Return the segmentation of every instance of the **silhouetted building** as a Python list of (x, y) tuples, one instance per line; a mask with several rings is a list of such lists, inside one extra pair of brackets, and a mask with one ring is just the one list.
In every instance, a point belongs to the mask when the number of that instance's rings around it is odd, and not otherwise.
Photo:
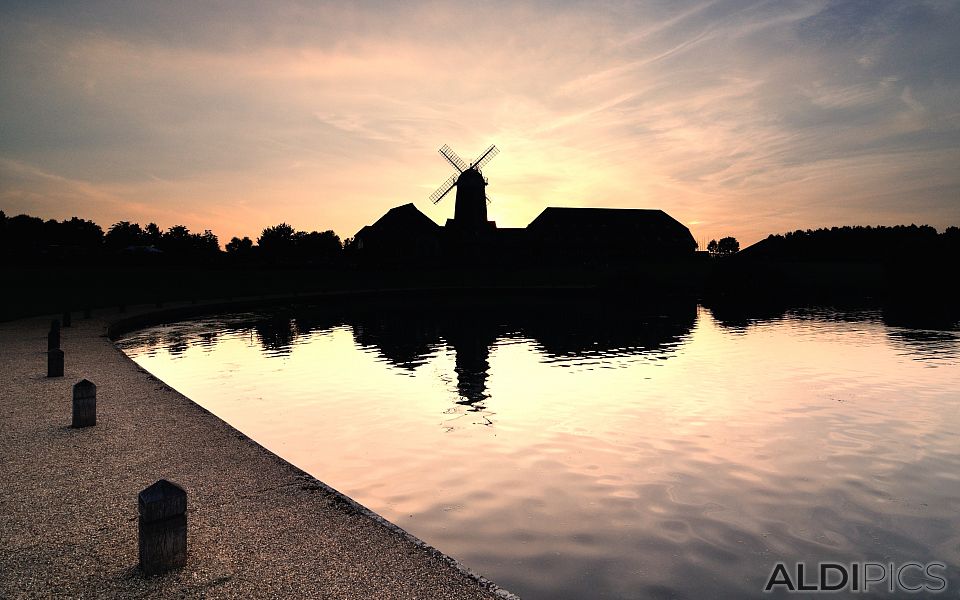
[(441, 234), (442, 228), (415, 207), (411, 202), (390, 210), (372, 225), (366, 226), (355, 235), (355, 247), (361, 255), (377, 261), (400, 262), (437, 256), (440, 250)]
[[(568, 208), (548, 207), (525, 228), (497, 228), (495, 223), (486, 219), (486, 203), (482, 185), (475, 190), (458, 186), (457, 213), (443, 228), (410, 204), (392, 209), (374, 224), (363, 228), (355, 236), (358, 256), (373, 262), (405, 262), (410, 259), (445, 258), (454, 261), (487, 259), (522, 263), (527, 262), (572, 264), (670, 259), (694, 255), (697, 245), (688, 228), (661, 210), (651, 209)], [(461, 196), (469, 197), (462, 202)]]
[(487, 199), (485, 191), (486, 181), (479, 171), (472, 169), (466, 169), (457, 177), (456, 188), (455, 214), (453, 219), (448, 219), (446, 225), (447, 229), (463, 235), (475, 236), (490, 232), (496, 228), (496, 223), (487, 220)]
[(619, 259), (664, 258), (692, 255), (698, 246), (688, 228), (661, 210), (650, 209), (566, 208), (551, 207), (544, 210), (527, 228), (528, 242), (537, 254), (571, 260), (577, 259), (615, 261)]
[(480, 170), (500, 151), (492, 145), (469, 164), (445, 145), (439, 151), (456, 171), (428, 198), (436, 205), (456, 186), (455, 214), (442, 229), (411, 204), (392, 209), (373, 225), (361, 229), (355, 236), (357, 257), (374, 262), (398, 262), (404, 258), (421, 258), (434, 257), (455, 265), (491, 263), (520, 264), (527, 263), (565, 265), (628, 262), (638, 260), (661, 260), (694, 255), (697, 245), (688, 228), (661, 210), (641, 209), (547, 208), (525, 229), (497, 229), (495, 222), (487, 220), (487, 180)]

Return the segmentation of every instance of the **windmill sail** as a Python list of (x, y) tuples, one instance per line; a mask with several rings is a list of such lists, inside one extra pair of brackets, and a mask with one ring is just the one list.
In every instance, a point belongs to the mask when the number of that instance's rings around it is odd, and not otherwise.
[[(458, 172), (448, 178), (428, 199), (435, 205), (454, 188), (462, 178), (470, 179), (476, 177), (482, 177), (484, 187), (487, 183), (487, 179), (478, 171), (499, 153), (499, 149), (492, 145), (479, 155), (476, 160), (468, 164), (445, 143), (438, 151)], [(490, 204), (490, 198), (486, 196), (486, 202)], [(460, 206), (459, 191), (458, 192), (458, 207)], [(483, 220), (485, 223), (485, 208), (483, 214)], [(461, 208), (457, 208), (458, 215)]]
[(495, 145), (491, 145), (488, 149), (477, 158), (471, 165), (473, 169), (479, 170), (497, 155), (499, 152)]
[(446, 159), (453, 166), (461, 173), (470, 167), (446, 144), (440, 148), (439, 151)]
[(430, 201), (435, 204), (437, 203), (448, 193), (455, 187), (457, 180), (457, 175), (451, 175), (438, 189), (429, 196)]

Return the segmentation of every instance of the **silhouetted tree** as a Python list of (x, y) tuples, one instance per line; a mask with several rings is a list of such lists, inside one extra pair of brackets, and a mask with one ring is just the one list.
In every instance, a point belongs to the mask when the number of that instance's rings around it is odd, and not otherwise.
[(265, 257), (271, 260), (280, 260), (289, 258), (293, 255), (295, 229), (286, 223), (282, 223), (272, 227), (268, 227), (263, 230), (257, 241), (258, 246)]
[(960, 258), (960, 227), (952, 226), (946, 229), (942, 235), (944, 250), (946, 254), (953, 257)]
[(340, 238), (331, 230), (321, 232), (315, 231), (310, 232), (298, 231), (286, 223), (282, 223), (276, 226), (264, 229), (257, 241), (259, 251), (265, 259), (274, 262), (309, 263), (324, 263), (328, 264), (339, 258), (343, 248)]
[(209, 259), (220, 253), (218, 238), (209, 230), (205, 230), (203, 234), (192, 234), (187, 227), (179, 224), (170, 228), (162, 236), (158, 247), (174, 259)]
[(0, 223), (0, 250), (4, 255), (21, 257), (28, 262), (40, 260), (70, 260), (75, 257), (83, 256), (87, 257), (99, 253), (102, 247), (103, 232), (100, 227), (93, 222), (74, 217), (69, 220), (59, 221), (52, 219), (46, 221), (26, 215), (19, 215), (9, 219), (4, 213)]
[(309, 233), (303, 232), (298, 232), (294, 235), (296, 254), (300, 259), (309, 262), (331, 262), (338, 257), (342, 249), (340, 238), (331, 230), (321, 232), (314, 231)]
[(710, 254), (715, 256), (722, 255), (729, 255), (734, 254), (739, 251), (739, 242), (733, 237), (728, 236), (722, 238), (718, 241), (714, 239), (710, 240), (707, 246), (707, 250)]
[(839, 260), (872, 261), (908, 260), (912, 257), (935, 256), (949, 250), (951, 236), (950, 229), (939, 235), (933, 227), (912, 225), (900, 226), (852, 226), (826, 228), (814, 230), (799, 230), (780, 235), (771, 235), (743, 252), (751, 256), (792, 260)]
[(253, 242), (250, 238), (246, 236), (242, 238), (234, 237), (226, 244), (225, 249), (228, 254), (236, 256), (247, 256), (252, 252)]
[(102, 245), (104, 235), (100, 226), (92, 222), (73, 216), (69, 221), (64, 221), (58, 224), (56, 231), (55, 243), (61, 245), (87, 249), (93, 251), (99, 250)]
[(44, 221), (39, 218), (22, 214), (5, 219), (5, 230), (3, 244), (5, 253), (12, 256), (37, 257), (45, 247), (44, 232)]
[(740, 248), (739, 243), (736, 238), (727, 236), (720, 239), (716, 246), (716, 253), (720, 255), (726, 255), (733, 254), (739, 251)]
[(188, 228), (182, 225), (177, 225), (169, 228), (161, 237), (158, 247), (165, 252), (174, 255), (182, 256), (190, 254), (190, 252), (193, 240)]
[(218, 237), (210, 230), (206, 229), (203, 234), (199, 234), (197, 237), (197, 248), (203, 253), (212, 255), (219, 254), (220, 250)]
[(159, 227), (156, 223), (150, 222), (144, 229), (143, 241), (148, 245), (159, 246), (163, 234)]
[(132, 246), (139, 246), (146, 245), (147, 240), (139, 224), (126, 221), (121, 221), (112, 225), (104, 236), (104, 243), (107, 249), (116, 252), (122, 251)]

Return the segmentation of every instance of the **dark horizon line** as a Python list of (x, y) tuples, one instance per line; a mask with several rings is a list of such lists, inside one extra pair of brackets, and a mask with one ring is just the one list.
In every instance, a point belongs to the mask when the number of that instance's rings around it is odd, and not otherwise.
[[(787, 230), (782, 232), (770, 233), (743, 249), (744, 250), (771, 238), (782, 237), (799, 234), (809, 234), (814, 232), (853, 229), (880, 230), (902, 228), (928, 228), (941, 235), (953, 229), (959, 229), (960, 225), (949, 225), (940, 230), (936, 227), (928, 224), (919, 224), (913, 222), (909, 224), (881, 225), (848, 224), (825, 227)], [(101, 237), (105, 237), (110, 230), (123, 223), (140, 227), (140, 222), (122, 219), (105, 228), (91, 219), (86, 219), (75, 215), (67, 219), (45, 218), (22, 212), (14, 216), (7, 215), (5, 210), (0, 209), (0, 226), (5, 227), (7, 221), (17, 218), (25, 217), (42, 221), (42, 226), (52, 222), (59, 224), (67, 224), (73, 222), (91, 223), (101, 230)], [(230, 241), (250, 239), (258, 244), (267, 230), (282, 226), (287, 226), (292, 228), (294, 232), (307, 234), (314, 233), (333, 233), (341, 242), (341, 246), (345, 248), (353, 236), (342, 237), (332, 229), (315, 229), (311, 231), (295, 229), (285, 221), (264, 227), (255, 241), (248, 236), (231, 236)], [(222, 252), (226, 252), (227, 243), (219, 243), (220, 237), (214, 233), (212, 229), (205, 228), (202, 233), (193, 232), (183, 224), (176, 224), (164, 229), (151, 220), (141, 227), (141, 232), (151, 225), (155, 225), (161, 234), (168, 233), (177, 228), (182, 228), (191, 235), (200, 235), (211, 234), (218, 242), (218, 249)], [(699, 248), (698, 242), (698, 250), (703, 252), (706, 248)]]

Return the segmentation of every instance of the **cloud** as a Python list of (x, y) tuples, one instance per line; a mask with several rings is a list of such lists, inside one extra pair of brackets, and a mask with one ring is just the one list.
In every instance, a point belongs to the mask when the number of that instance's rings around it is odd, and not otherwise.
[(392, 206), (412, 201), (440, 223), (453, 212), (447, 201), (434, 208), (424, 197), (450, 173), (435, 149), (445, 142), (467, 156), (497, 142), (504, 152), (489, 165), (491, 214), (502, 225), (523, 226), (547, 204), (660, 207), (693, 226), (697, 238), (734, 234), (748, 243), (773, 231), (838, 223), (918, 221), (940, 226), (960, 222), (960, 175), (955, 167), (960, 135), (960, 11), (955, 2), (793, 0), (775, 3), (719, 0), (710, 2), (570, 3), (302, 3), (85, 3), (83, 8), (40, 2), (7, 4), (0, 30), (0, 106), (1, 207), (60, 217), (80, 214), (108, 223), (123, 218), (186, 220), (191, 229), (214, 228), (221, 236), (254, 235), (261, 227), (286, 219), (301, 228), (329, 228), (348, 236)]

